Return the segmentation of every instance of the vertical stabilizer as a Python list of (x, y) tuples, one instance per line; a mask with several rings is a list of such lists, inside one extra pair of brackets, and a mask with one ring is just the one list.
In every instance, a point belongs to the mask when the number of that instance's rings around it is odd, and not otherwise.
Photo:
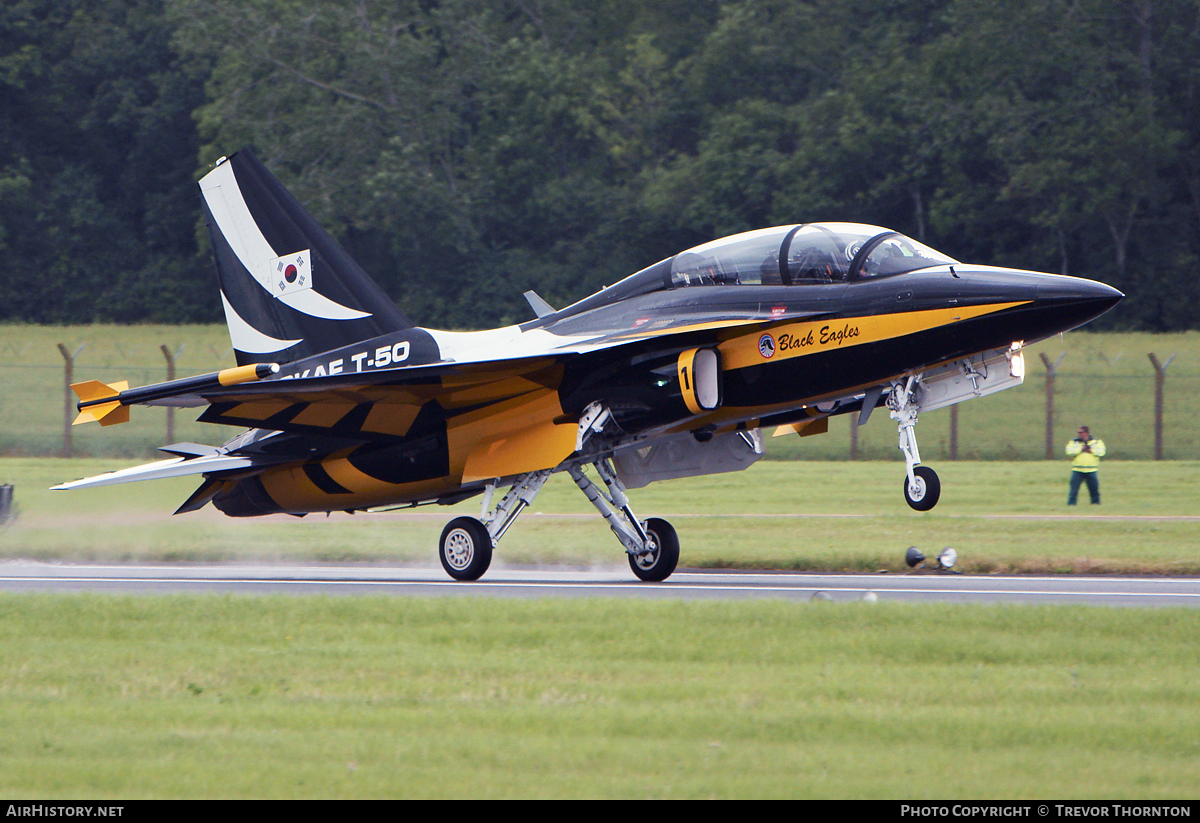
[(224, 160), (200, 181), (228, 327), (239, 365), (263, 362), (285, 363), (414, 326), (390, 299), (249, 150), (243, 150)]

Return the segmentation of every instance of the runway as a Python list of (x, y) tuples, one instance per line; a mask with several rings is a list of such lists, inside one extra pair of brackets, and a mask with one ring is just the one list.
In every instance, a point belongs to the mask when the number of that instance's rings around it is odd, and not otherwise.
[(627, 569), (590, 570), (493, 568), (482, 580), (471, 583), (452, 582), (440, 568), (363, 565), (78, 565), (13, 561), (0, 564), (0, 592), (214, 593), (310, 595), (392, 595), (399, 596), (578, 597), (826, 600), (837, 602), (880, 601), (1039, 604), (1081, 604), (1148, 607), (1161, 606), (1200, 607), (1200, 578), (1174, 577), (1038, 576), (971, 576), (929, 572), (906, 574), (824, 574), (680, 570), (663, 584), (639, 583)]

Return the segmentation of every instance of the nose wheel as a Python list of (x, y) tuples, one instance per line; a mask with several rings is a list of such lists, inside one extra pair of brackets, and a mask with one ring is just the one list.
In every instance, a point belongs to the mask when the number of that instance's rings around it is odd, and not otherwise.
[(913, 509), (919, 511), (929, 511), (936, 505), (940, 497), (940, 481), (936, 473), (932, 468), (925, 466), (915, 466), (912, 471), (914, 476), (910, 479), (907, 475), (903, 481), (903, 489), (906, 502)]

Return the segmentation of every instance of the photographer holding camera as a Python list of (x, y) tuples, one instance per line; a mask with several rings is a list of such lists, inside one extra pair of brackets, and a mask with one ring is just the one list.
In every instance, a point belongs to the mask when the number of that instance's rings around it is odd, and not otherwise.
[(1092, 504), (1100, 504), (1099, 482), (1097, 474), (1100, 458), (1106, 454), (1106, 449), (1102, 440), (1092, 437), (1087, 426), (1080, 426), (1076, 438), (1066, 445), (1066, 455), (1073, 458), (1073, 469), (1070, 481), (1068, 501), (1069, 506), (1076, 505), (1080, 483), (1086, 482)]

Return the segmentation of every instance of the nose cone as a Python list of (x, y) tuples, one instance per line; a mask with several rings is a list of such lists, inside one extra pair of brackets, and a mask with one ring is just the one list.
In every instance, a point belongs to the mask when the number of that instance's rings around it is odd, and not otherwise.
[(1125, 295), (1106, 284), (1087, 279), (1029, 271), (991, 267), (954, 266), (956, 277), (931, 270), (927, 281), (930, 294), (944, 295), (958, 306), (1010, 303), (1009, 309), (981, 317), (972, 324), (981, 338), (995, 339), (1000, 346), (1003, 340), (1020, 340), (1031, 343), (1077, 328), (1097, 318), (1115, 306)]
[(1049, 334), (1053, 334), (1071, 330), (1099, 317), (1114, 307), (1125, 295), (1120, 291), (1100, 282), (1079, 278), (1056, 275), (1043, 275), (1035, 291), (1035, 306), (1048, 319), (1053, 318), (1054, 327)]

